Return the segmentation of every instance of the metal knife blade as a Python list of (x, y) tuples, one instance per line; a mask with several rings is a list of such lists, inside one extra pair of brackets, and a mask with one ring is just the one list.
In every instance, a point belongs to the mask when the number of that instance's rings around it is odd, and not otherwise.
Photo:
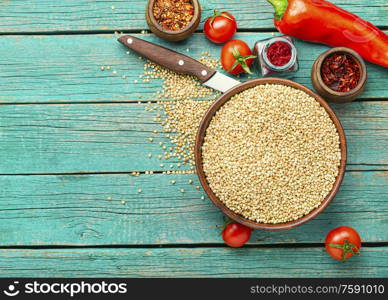
[(234, 79), (219, 72), (216, 72), (210, 79), (202, 83), (206, 86), (224, 93), (234, 87), (240, 84), (241, 84), (241, 82)]

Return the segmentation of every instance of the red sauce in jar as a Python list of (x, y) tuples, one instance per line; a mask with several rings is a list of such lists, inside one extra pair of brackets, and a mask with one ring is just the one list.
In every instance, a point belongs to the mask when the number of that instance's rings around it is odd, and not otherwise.
[(268, 59), (273, 65), (278, 66), (283, 66), (287, 64), (291, 59), (292, 53), (291, 47), (288, 43), (280, 41), (276, 41), (278, 42), (273, 43), (267, 48), (266, 53)]

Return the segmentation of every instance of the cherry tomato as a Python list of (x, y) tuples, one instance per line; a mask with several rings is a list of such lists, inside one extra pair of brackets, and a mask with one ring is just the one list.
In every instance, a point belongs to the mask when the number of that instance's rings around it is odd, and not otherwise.
[(246, 43), (240, 40), (232, 40), (225, 44), (221, 52), (221, 62), (223, 69), (232, 74), (238, 74), (244, 72), (252, 74), (250, 67), (253, 63), (253, 59), (257, 56), (252, 56), (252, 51)]
[(237, 24), (235, 19), (233, 15), (232, 15), (227, 12), (220, 12), (216, 9), (213, 16), (208, 18), (205, 23), (204, 28), (204, 32), (208, 39), (215, 43), (223, 43), (231, 39), (237, 30)]
[(358, 254), (361, 247), (361, 240), (359, 235), (352, 227), (341, 226), (329, 232), (326, 238), (325, 243), (325, 248), (329, 255), (335, 259), (339, 260), (344, 261), (348, 259), (356, 254)]
[(239, 247), (243, 246), (246, 242), (248, 242), (251, 236), (251, 229), (241, 224), (237, 223), (231, 223), (226, 226), (222, 233), (222, 237), (226, 244), (231, 247)]

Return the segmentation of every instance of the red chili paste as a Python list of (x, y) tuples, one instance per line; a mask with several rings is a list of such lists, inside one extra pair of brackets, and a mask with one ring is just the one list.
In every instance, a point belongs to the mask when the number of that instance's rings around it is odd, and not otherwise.
[(290, 60), (292, 55), (292, 53), (290, 45), (285, 42), (279, 41), (277, 41), (269, 46), (267, 49), (266, 54), (268, 59), (273, 65), (278, 66), (283, 66), (287, 64)]

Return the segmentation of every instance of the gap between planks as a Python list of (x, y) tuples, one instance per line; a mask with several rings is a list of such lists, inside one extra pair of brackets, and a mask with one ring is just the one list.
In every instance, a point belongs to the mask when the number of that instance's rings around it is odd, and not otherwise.
[[(130, 30), (122, 28), (120, 28), (113, 30), (75, 30), (63, 31), (33, 32), (27, 32), (23, 31), (17, 32), (0, 32), (0, 36), (16, 36), (20, 35), (31, 36), (42, 36), (65, 35), (95, 35), (118, 34), (143, 34), (142, 31), (147, 30), (147, 34), (151, 34), (150, 29), (148, 28), (139, 28)], [(269, 27), (267, 28), (238, 28), (237, 33), (271, 33), (273, 32), (278, 33), (275, 27)], [(384, 31), (388, 30), (388, 26), (377, 26), (380, 30)], [(204, 30), (196, 30), (193, 34), (202, 34)]]
[[(18, 245), (0, 246), (0, 250), (22, 250), (20, 249), (29, 250), (27, 249), (36, 250), (50, 250), (83, 249), (165, 249), (188, 248), (224, 248), (226, 247), (225, 243), (219, 243), (177, 244), (172, 243), (168, 244), (155, 244), (129, 245), (106, 245), (102, 244), (86, 245), (55, 245), (51, 246), (43, 245)], [(239, 248), (241, 249), (248, 248), (265, 249), (276, 248), (274, 249), (285, 248), (320, 248), (324, 247), (324, 243), (310, 243), (294, 242), (296, 243), (262, 244), (263, 245), (255, 244), (247, 244)], [(375, 248), (388, 246), (388, 242), (363, 242), (361, 246), (366, 247)]]
[[(129, 175), (133, 172), (137, 172), (141, 174), (141, 175), (145, 175), (146, 170), (137, 170), (133, 169), (135, 170), (119, 171), (116, 172), (114, 171), (82, 172), (61, 172), (39, 173), (6, 173), (0, 174), (0, 176), (56, 176), (61, 175), (68, 176), (66, 175), (72, 176), (76, 175), (79, 176), (86, 175), (84, 176), (95, 175)], [(347, 164), (346, 168), (353, 167), (355, 168), (345, 170), (348, 172), (383, 172), (388, 171), (388, 165), (383, 164), (381, 165), (362, 165), (364, 168), (360, 168), (361, 164)], [(154, 172), (151, 174), (146, 175), (156, 175), (165, 174), (160, 170), (149, 170)], [(380, 167), (382, 168), (375, 168)], [(195, 174), (197, 173), (192, 173)]]
[[(152, 34), (149, 32), (149, 28), (141, 28), (130, 30), (119, 28), (115, 30), (87, 30), (61, 31), (39, 32), (26, 32), (22, 31), (18, 32), (0, 32), (0, 36), (15, 36), (19, 35), (34, 36), (41, 36), (64, 35), (98, 35), (115, 34), (119, 33), (120, 34), (143, 34), (142, 31), (147, 30), (148, 32), (147, 34)], [(267, 28), (239, 28), (237, 33), (268, 33), (277, 32), (276, 27), (271, 27)], [(380, 26), (379, 29), (384, 30), (388, 30), (388, 26)], [(200, 34), (204, 32), (201, 30), (197, 30), (193, 33)]]
[[(142, 99), (140, 100), (129, 100), (125, 101), (121, 100), (114, 101), (90, 101), (78, 102), (80, 101), (74, 102), (60, 102), (62, 101), (54, 102), (16, 102), (4, 103), (0, 103), (0, 106), (11, 106), (16, 105), (21, 106), (26, 105), (24, 106), (35, 105), (74, 105), (94, 105), (92, 104), (101, 105), (124, 104), (156, 104), (160, 101), (154, 100), (146, 100)], [(351, 103), (364, 102), (383, 102), (388, 101), (388, 98), (359, 98)], [(175, 100), (163, 100), (162, 102), (173, 101)], [(200, 101), (202, 100), (197, 100)]]

